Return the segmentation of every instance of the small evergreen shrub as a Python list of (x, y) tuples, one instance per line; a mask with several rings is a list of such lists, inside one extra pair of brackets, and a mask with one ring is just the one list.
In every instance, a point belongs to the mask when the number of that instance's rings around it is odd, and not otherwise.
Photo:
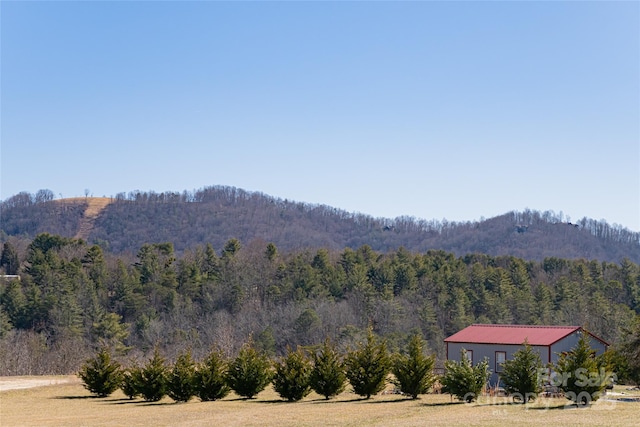
[(542, 379), (540, 375), (540, 370), (542, 367), (542, 362), (539, 354), (525, 341), (523, 344), (523, 348), (515, 352), (512, 360), (506, 360), (503, 365), (503, 371), (500, 375), (506, 392), (513, 396), (515, 401), (521, 401), (523, 404), (533, 400), (542, 390)]
[(169, 397), (177, 402), (186, 402), (192, 398), (196, 393), (196, 366), (191, 356), (191, 352), (188, 351), (178, 356), (168, 376), (167, 385), (167, 394)]
[(327, 338), (320, 350), (312, 355), (313, 363), (310, 379), (311, 386), (314, 391), (328, 399), (341, 393), (345, 389), (346, 378), (342, 361), (340, 356), (334, 346), (332, 346), (328, 338)]
[(142, 385), (142, 371), (140, 367), (136, 366), (132, 366), (124, 370), (121, 381), (120, 388), (126, 396), (132, 399), (140, 395), (142, 393), (140, 392)]
[(152, 357), (140, 371), (140, 394), (146, 401), (153, 402), (161, 400), (166, 395), (167, 391), (168, 370), (165, 364), (165, 360), (160, 354), (158, 349), (156, 348)]
[(264, 354), (257, 351), (251, 338), (241, 349), (237, 357), (231, 363), (229, 367), (228, 378), (228, 384), (235, 393), (242, 397), (250, 399), (266, 388), (271, 381), (272, 376), (270, 359)]
[(593, 401), (598, 400), (602, 391), (606, 386), (609, 377), (605, 371), (604, 367), (599, 367), (595, 355), (595, 351), (590, 348), (588, 334), (584, 331), (577, 344), (571, 351), (561, 354), (557, 362), (555, 372), (563, 382), (558, 386), (564, 391), (566, 399), (571, 400), (578, 405), (586, 405)]
[(198, 365), (195, 377), (196, 391), (197, 396), (203, 401), (211, 401), (221, 399), (229, 394), (230, 388), (227, 382), (228, 368), (228, 362), (219, 350), (212, 350), (206, 358)]
[(346, 376), (354, 391), (358, 395), (366, 397), (367, 399), (383, 390), (386, 385), (387, 376), (390, 370), (390, 360), (385, 341), (378, 343), (370, 327), (369, 330), (366, 343), (361, 343), (358, 348), (348, 353), (345, 359), (345, 370)]
[(445, 362), (445, 373), (441, 380), (443, 393), (448, 393), (455, 396), (460, 400), (469, 403), (477, 399), (484, 387), (489, 377), (488, 361), (486, 359), (474, 366), (466, 355), (466, 350), (462, 349), (460, 354), (461, 360), (460, 362), (449, 360)]
[(404, 355), (400, 354), (396, 354), (393, 358), (392, 365), (392, 372), (396, 378), (392, 382), (399, 388), (402, 393), (411, 396), (414, 400), (421, 394), (426, 394), (437, 378), (433, 373), (433, 369), (435, 362), (435, 356), (425, 356), (423, 352), (424, 342), (420, 336), (416, 334), (411, 339), (408, 349), (408, 354)]
[(88, 360), (83, 364), (78, 374), (78, 376), (82, 379), (84, 387), (92, 393), (100, 397), (104, 397), (108, 396), (118, 389), (121, 382), (122, 371), (119, 363), (111, 359), (111, 354), (106, 348), (102, 348), (95, 357)]
[(284, 399), (291, 401), (297, 401), (302, 399), (309, 394), (311, 390), (310, 383), (310, 378), (312, 366), (310, 360), (299, 350), (293, 351), (288, 347), (286, 356), (281, 361), (276, 364), (273, 380), (274, 390)]

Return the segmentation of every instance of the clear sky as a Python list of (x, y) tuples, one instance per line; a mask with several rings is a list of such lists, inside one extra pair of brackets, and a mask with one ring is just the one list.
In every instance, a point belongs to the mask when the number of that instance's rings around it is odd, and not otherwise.
[(297, 201), (322, 204), (379, 217), (412, 216), (425, 219), (476, 220), (524, 209), (561, 212), (575, 222), (585, 216), (640, 231), (640, 2), (566, 2), (342, 2), (182, 2), (178, 1), (20, 2), (1, 1), (1, 171), (0, 200), (24, 191), (51, 190), (59, 197), (114, 195), (121, 192), (191, 190), (214, 185), (226, 185)]

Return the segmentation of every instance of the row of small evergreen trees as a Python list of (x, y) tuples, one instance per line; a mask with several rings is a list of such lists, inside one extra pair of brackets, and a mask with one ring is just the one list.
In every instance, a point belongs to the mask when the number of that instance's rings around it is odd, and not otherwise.
[[(78, 374), (89, 391), (100, 397), (106, 397), (119, 388), (131, 399), (140, 396), (147, 401), (158, 401), (167, 395), (176, 402), (185, 402), (196, 396), (203, 401), (212, 401), (224, 398), (232, 391), (244, 398), (251, 399), (272, 383), (275, 391), (286, 401), (298, 401), (308, 395), (312, 390), (328, 399), (341, 393), (349, 382), (355, 394), (368, 398), (384, 390), (391, 372), (393, 383), (401, 393), (415, 399), (418, 395), (427, 393), (437, 380), (441, 383), (443, 392), (449, 393), (464, 401), (471, 402), (479, 396), (486, 384), (490, 373), (486, 359), (474, 366), (462, 353), (460, 362), (446, 361), (446, 373), (440, 378), (433, 373), (435, 357), (424, 355), (425, 342), (418, 334), (412, 337), (406, 354), (389, 354), (385, 342), (377, 340), (370, 328), (366, 341), (342, 357), (328, 339), (314, 352), (308, 354), (299, 349), (293, 350), (289, 348), (285, 356), (275, 361), (256, 349), (251, 339), (242, 347), (235, 359), (228, 359), (218, 350), (214, 350), (201, 362), (194, 361), (189, 351), (180, 355), (170, 367), (156, 348), (153, 355), (144, 366), (123, 367), (113, 359), (107, 348), (101, 349), (96, 356), (85, 363)], [(508, 393), (521, 396), (523, 404), (533, 398), (542, 390), (540, 356), (525, 342), (523, 348), (517, 352), (512, 360), (505, 362), (502, 378)], [(573, 351), (562, 356), (557, 367), (562, 372), (582, 369), (586, 372), (599, 371), (585, 336)], [(569, 397), (575, 401), (588, 394), (589, 400), (595, 400), (604, 386), (605, 377), (598, 382), (593, 382), (591, 389), (573, 389), (574, 383), (564, 385)]]
[(157, 349), (144, 366), (123, 367), (113, 359), (109, 350), (105, 347), (84, 364), (78, 374), (89, 391), (100, 397), (106, 397), (119, 388), (130, 398), (139, 396), (148, 401), (157, 401), (167, 396), (178, 402), (185, 402), (196, 396), (205, 402), (223, 398), (231, 391), (244, 398), (251, 399), (272, 383), (275, 391), (285, 400), (296, 401), (303, 399), (312, 390), (328, 399), (341, 393), (348, 382), (356, 394), (368, 398), (380, 392), (385, 388), (389, 374), (394, 373), (394, 382), (401, 392), (415, 398), (429, 390), (437, 378), (433, 373), (435, 357), (424, 355), (425, 341), (416, 334), (410, 342), (408, 354), (389, 354), (385, 341), (379, 341), (370, 329), (366, 341), (343, 357), (328, 339), (315, 352), (307, 353), (300, 349), (294, 350), (289, 348), (285, 356), (274, 361), (257, 349), (251, 339), (242, 347), (234, 359), (226, 359), (220, 350), (212, 350), (205, 359), (199, 362), (194, 361), (189, 351), (182, 353), (170, 367)]

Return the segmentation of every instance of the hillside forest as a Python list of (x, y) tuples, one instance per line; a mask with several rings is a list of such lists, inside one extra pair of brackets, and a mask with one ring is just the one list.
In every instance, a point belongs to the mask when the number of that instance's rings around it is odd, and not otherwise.
[[(228, 240), (235, 238), (246, 244), (256, 240), (272, 242), (283, 252), (323, 248), (330, 250), (356, 249), (365, 245), (384, 253), (403, 247), (412, 252), (424, 253), (430, 250), (443, 250), (459, 257), (472, 253), (481, 253), (493, 256), (513, 256), (527, 260), (542, 261), (546, 258), (583, 259), (620, 263), (626, 258), (635, 263), (640, 263), (640, 234), (602, 220), (569, 218), (561, 212), (527, 210), (520, 212), (509, 212), (496, 217), (464, 222), (418, 219), (407, 215), (392, 219), (376, 218), (360, 213), (349, 213), (333, 207), (295, 202), (231, 187), (215, 186), (193, 191), (156, 193), (136, 191), (111, 197), (93, 198), (56, 199), (52, 190), (41, 190), (34, 194), (23, 192), (0, 202), (0, 244), (14, 237), (27, 241), (44, 232), (71, 238), (81, 238), (91, 244), (97, 244), (105, 251), (116, 254), (135, 254), (143, 245), (171, 242), (177, 254), (210, 244), (220, 250)], [(87, 218), (87, 211), (98, 198), (104, 206), (95, 218)]]
[(580, 325), (615, 346), (626, 339), (640, 313), (640, 265), (626, 258), (618, 262), (550, 257), (537, 260), (473, 253), (459, 255), (443, 250), (414, 251), (403, 247), (381, 251), (366, 245), (337, 249), (330, 247), (282, 249), (272, 242), (255, 238), (249, 242), (232, 237), (217, 247), (207, 242), (176, 251), (172, 241), (145, 243), (132, 252), (106, 250), (99, 244), (43, 232), (32, 238), (6, 237), (2, 246), (0, 274), (20, 276), (0, 278), (0, 375), (60, 374), (77, 372), (80, 364), (106, 343), (124, 359), (139, 360), (158, 347), (170, 360), (188, 348), (199, 359), (215, 346), (232, 356), (250, 336), (259, 348), (272, 356), (284, 354), (287, 347), (319, 345), (328, 337), (345, 351), (365, 336), (369, 327), (387, 342), (390, 350), (402, 349), (415, 331), (425, 338), (440, 367), (445, 357), (444, 338), (473, 323)]

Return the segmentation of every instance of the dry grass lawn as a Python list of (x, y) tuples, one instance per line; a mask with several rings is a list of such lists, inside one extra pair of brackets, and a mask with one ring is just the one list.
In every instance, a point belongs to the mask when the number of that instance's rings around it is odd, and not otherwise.
[[(256, 399), (247, 401), (231, 396), (217, 402), (201, 402), (197, 399), (179, 405), (168, 398), (156, 403), (148, 403), (141, 400), (129, 400), (120, 391), (107, 398), (92, 398), (76, 378), (71, 378), (71, 382), (65, 383), (50, 382), (51, 385), (34, 388), (0, 391), (0, 423), (3, 427), (14, 426), (230, 426), (292, 427), (309, 426), (450, 426), (454, 425), (477, 426), (493, 426), (497, 425), (626, 426), (637, 425), (640, 415), (640, 402), (615, 402), (604, 398), (589, 407), (578, 409), (569, 405), (566, 399), (540, 399), (533, 404), (523, 405), (510, 404), (506, 398), (483, 397), (476, 404), (453, 403), (448, 395), (427, 395), (418, 400), (409, 400), (397, 395), (378, 395), (366, 401), (351, 393), (345, 393), (328, 402), (314, 393), (301, 402), (289, 403), (283, 401), (270, 389), (260, 393)], [(621, 386), (614, 391), (624, 392), (626, 397), (633, 393), (640, 398), (640, 392), (628, 392)], [(617, 394), (608, 399), (624, 397)]]

